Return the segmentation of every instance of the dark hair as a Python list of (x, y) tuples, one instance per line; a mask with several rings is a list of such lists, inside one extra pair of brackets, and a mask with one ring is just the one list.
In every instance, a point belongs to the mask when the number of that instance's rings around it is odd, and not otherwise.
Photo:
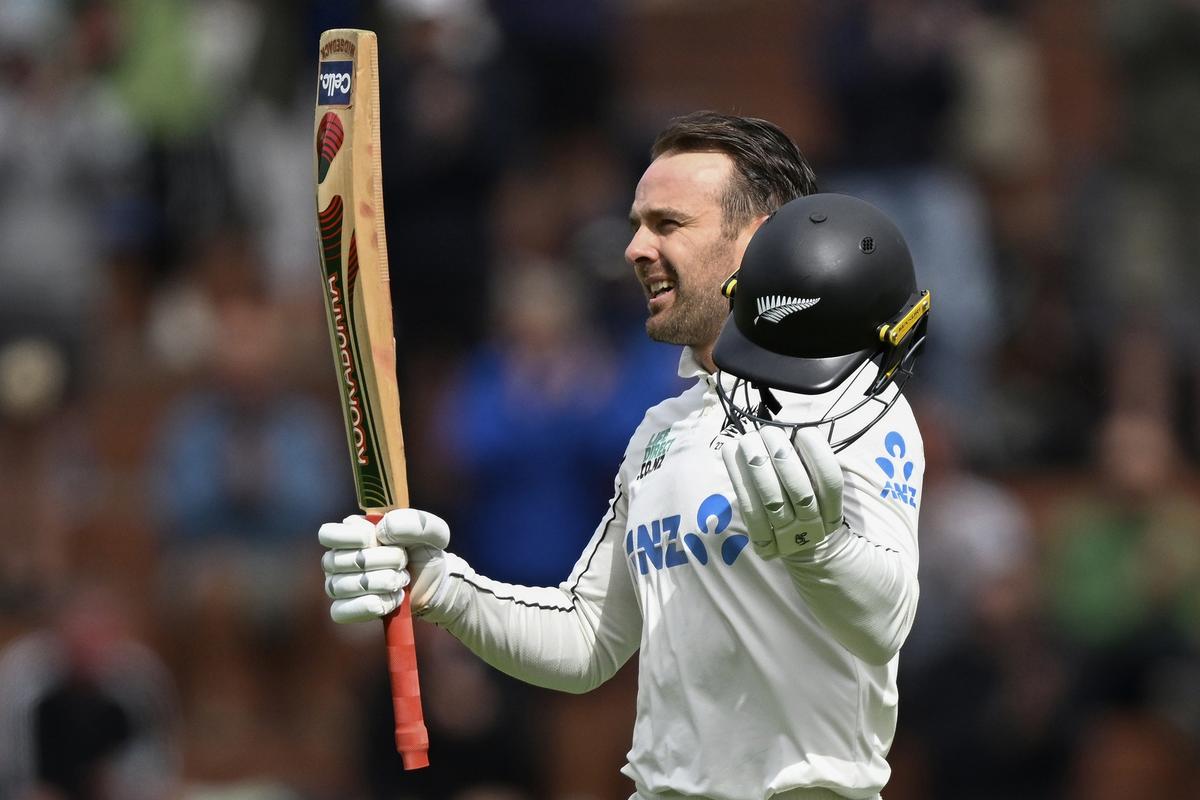
[(658, 136), (651, 149), (652, 159), (668, 153), (699, 152), (722, 152), (733, 160), (734, 173), (721, 199), (723, 211), (723, 227), (726, 235), (732, 236), (753, 217), (772, 213), (785, 203), (797, 197), (818, 191), (814, 173), (795, 143), (777, 126), (763, 119), (723, 114), (710, 111), (699, 111), (675, 118)]

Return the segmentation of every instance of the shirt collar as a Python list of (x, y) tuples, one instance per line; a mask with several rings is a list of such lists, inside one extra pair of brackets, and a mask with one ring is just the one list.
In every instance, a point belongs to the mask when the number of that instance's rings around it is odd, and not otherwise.
[(711, 375), (697, 359), (693, 350), (690, 346), (685, 346), (682, 351), (679, 362), (677, 373), (682, 379), (711, 377)]
[(715, 391), (717, 377), (719, 373), (723, 386), (728, 391), (732, 389), (737, 379), (732, 375), (725, 372), (710, 373), (698, 360), (693, 349), (689, 346), (685, 346), (682, 351), (679, 362), (677, 373), (681, 378), (704, 381), (708, 384), (710, 393)]

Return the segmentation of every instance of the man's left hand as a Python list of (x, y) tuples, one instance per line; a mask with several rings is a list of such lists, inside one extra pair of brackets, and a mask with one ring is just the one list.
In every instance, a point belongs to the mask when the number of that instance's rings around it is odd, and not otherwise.
[(813, 548), (843, 524), (843, 477), (841, 467), (825, 435), (815, 427), (798, 428), (791, 439), (784, 428), (764, 426), (740, 436), (721, 450), (753, 548), (764, 559), (790, 555)]

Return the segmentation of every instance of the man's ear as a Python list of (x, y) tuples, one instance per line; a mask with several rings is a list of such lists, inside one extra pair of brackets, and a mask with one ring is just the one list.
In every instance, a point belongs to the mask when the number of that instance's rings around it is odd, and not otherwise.
[(753, 235), (758, 229), (771, 215), (769, 214), (762, 214), (751, 219), (743, 228), (739, 233), (737, 238), (738, 252), (738, 259), (739, 263), (744, 251)]
[(771, 214), (762, 214), (752, 219), (748, 226), (752, 235), (764, 222), (765, 222), (773, 215)]

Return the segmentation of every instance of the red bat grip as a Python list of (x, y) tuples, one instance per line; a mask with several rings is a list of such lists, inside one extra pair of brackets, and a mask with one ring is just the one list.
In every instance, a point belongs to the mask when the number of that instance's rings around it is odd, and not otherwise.
[[(415, 643), (411, 614), (411, 595), (406, 591), (402, 605), (384, 619), (384, 624), (395, 727), (395, 742), (397, 750), (401, 755), (405, 771), (429, 766), (428, 752), (429, 742), (421, 704)], [(371, 514), (366, 518), (376, 524), (382, 515)]]

